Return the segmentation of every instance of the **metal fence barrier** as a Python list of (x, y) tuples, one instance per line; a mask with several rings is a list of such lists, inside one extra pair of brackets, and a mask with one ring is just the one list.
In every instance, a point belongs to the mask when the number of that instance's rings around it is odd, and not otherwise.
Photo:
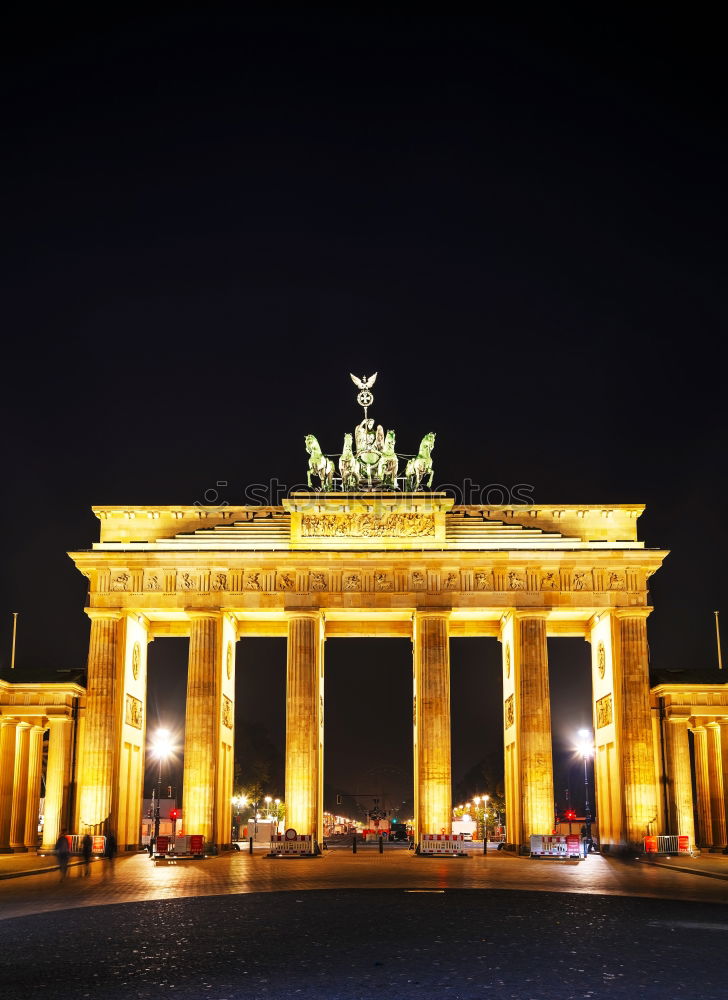
[(691, 854), (692, 850), (688, 835), (652, 835), (644, 838), (644, 849), (645, 853), (656, 854)]

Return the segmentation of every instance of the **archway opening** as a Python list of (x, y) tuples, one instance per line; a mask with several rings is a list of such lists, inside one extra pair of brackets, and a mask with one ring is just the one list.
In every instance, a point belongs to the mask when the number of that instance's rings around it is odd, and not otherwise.
[(412, 699), (413, 693), (411, 640), (398, 638), (330, 639), (325, 644), (324, 801), (324, 813), (361, 823), (365, 828), (389, 830), (395, 835), (414, 815)]

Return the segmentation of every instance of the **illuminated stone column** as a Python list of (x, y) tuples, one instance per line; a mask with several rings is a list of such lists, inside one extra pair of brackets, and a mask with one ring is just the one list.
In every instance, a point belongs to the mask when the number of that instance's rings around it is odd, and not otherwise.
[(554, 822), (554, 803), (548, 661), (545, 615), (536, 615), (532, 612), (514, 612), (514, 668), (515, 672), (518, 752), (520, 770), (521, 842), (528, 845), (532, 834), (551, 833)]
[(415, 819), (417, 840), (425, 833), (435, 834), (450, 833), (452, 828), (451, 777), (450, 678), (448, 611), (423, 611), (416, 613), (414, 627), (414, 647), (416, 739), (415, 774), (417, 813)]
[(43, 839), (42, 847), (46, 850), (52, 850), (61, 831), (66, 825), (66, 809), (70, 778), (70, 753), (72, 730), (72, 724), (70, 718), (63, 716), (49, 718), (49, 740), (45, 796)]
[(189, 648), (184, 757), (183, 798), (184, 829), (186, 834), (202, 834), (208, 844), (215, 844), (214, 816), (217, 756), (220, 726), (220, 684), (218, 675), (220, 658), (220, 612), (190, 612), (188, 614), (191, 621)]
[(721, 754), (721, 734), (719, 726), (714, 723), (707, 726), (708, 771), (713, 847), (726, 847), (726, 825), (724, 783), (724, 778)]
[(728, 720), (719, 720), (718, 724), (720, 732), (720, 746), (722, 769), (724, 784), (723, 815), (725, 816), (726, 828), (728, 831)]
[(38, 828), (40, 797), (40, 791), (43, 757), (43, 745), (44, 727), (34, 724), (29, 731), (29, 753), (24, 842), (26, 849), (35, 849), (38, 845)]
[(713, 838), (710, 793), (707, 730), (700, 726), (693, 731), (694, 739), (694, 754), (697, 798), (696, 808), (698, 828), (697, 833), (699, 846), (708, 847), (713, 846)]
[(26, 851), (25, 842), (25, 816), (27, 803), (30, 725), (24, 722), (20, 722), (17, 729), (15, 755), (10, 842), (10, 846), (14, 852), (22, 852)]
[[(91, 624), (87, 678), (86, 708), (82, 742), (79, 751), (78, 783), (79, 795), (79, 833), (106, 833), (111, 814), (113, 781), (118, 764), (120, 719), (121, 709), (118, 696), (119, 650), (119, 622), (121, 612), (87, 609)], [(44, 833), (44, 847), (48, 843)]]
[(668, 776), (671, 783), (670, 805), (672, 833), (688, 835), (691, 846), (695, 844), (695, 838), (691, 768), (687, 718), (670, 717), (666, 723), (665, 728)]
[(323, 672), (323, 621), (319, 611), (291, 612), (288, 623), (286, 710), (286, 747), (285, 780), (286, 824), (301, 834), (309, 834), (321, 841), (323, 818), (320, 805), (320, 791), (323, 765), (322, 752), (323, 700), (322, 694)]
[(658, 813), (658, 785), (656, 772), (649, 698), (650, 683), (649, 678), (646, 619), (650, 609), (639, 612), (631, 608), (616, 611), (619, 656), (615, 671), (617, 675), (621, 706), (621, 769), (624, 792), (623, 796), (625, 829), (624, 837), (631, 847), (641, 846), (645, 836), (657, 832), (655, 826)]
[(11, 852), (10, 843), (10, 838), (15, 762), (16, 732), (18, 723), (16, 719), (0, 717), (0, 853), (7, 853)]
[(301, 833), (317, 834), (319, 823), (320, 748), (319, 730), (322, 719), (322, 710), (319, 679), (322, 673), (321, 652), (321, 617), (318, 611), (294, 613), (289, 617), (287, 659), (286, 765), (286, 792), (287, 824)]

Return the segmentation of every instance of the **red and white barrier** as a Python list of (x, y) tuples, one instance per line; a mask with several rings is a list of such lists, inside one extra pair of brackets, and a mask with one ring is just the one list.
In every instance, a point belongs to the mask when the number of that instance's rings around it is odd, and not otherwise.
[(312, 835), (296, 835), (292, 837), (279, 834), (272, 836), (270, 844), (270, 853), (277, 855), (312, 855), (314, 851), (313, 839)]
[(530, 835), (530, 857), (575, 858), (580, 858), (580, 844), (579, 837), (575, 835)]
[(463, 834), (422, 834), (419, 847), (420, 854), (446, 855), (459, 855), (463, 853), (464, 838)]

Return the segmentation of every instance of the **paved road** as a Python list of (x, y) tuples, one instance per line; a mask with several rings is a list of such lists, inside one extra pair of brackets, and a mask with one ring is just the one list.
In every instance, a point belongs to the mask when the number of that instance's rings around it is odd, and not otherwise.
[(56, 872), (0, 881), (0, 992), (4, 1000), (42, 996), (45, 1000), (173, 997), (187, 999), (324, 997), (328, 1000), (384, 997), (525, 998), (726, 998), (726, 951), (728, 947), (728, 882), (656, 867), (595, 857), (575, 865), (479, 854), (466, 859), (420, 859), (399, 851), (384, 854), (331, 852), (318, 859), (276, 860), (239, 853), (199, 862), (155, 866), (146, 855), (118, 859), (112, 870), (106, 862), (95, 862), (87, 879), (74, 870), (62, 884)]

